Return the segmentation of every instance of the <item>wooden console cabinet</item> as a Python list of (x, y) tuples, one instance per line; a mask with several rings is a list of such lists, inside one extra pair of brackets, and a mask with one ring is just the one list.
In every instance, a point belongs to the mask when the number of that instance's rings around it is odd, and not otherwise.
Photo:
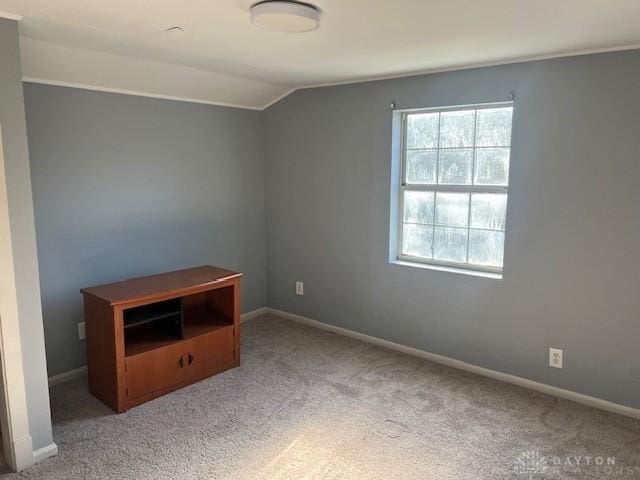
[(202, 266), (194, 268), (82, 289), (84, 300), (89, 386), (89, 392), (118, 413), (184, 386), (240, 365), (240, 273), (211, 266)]

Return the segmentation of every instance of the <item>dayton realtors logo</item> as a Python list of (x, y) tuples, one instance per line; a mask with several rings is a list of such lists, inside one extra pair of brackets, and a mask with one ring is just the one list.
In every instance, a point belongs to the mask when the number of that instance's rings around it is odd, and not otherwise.
[(548, 467), (547, 462), (547, 458), (541, 455), (539, 451), (527, 451), (518, 456), (515, 463), (515, 470), (518, 474), (527, 475), (529, 479), (533, 479), (534, 475), (546, 472)]
[(595, 456), (568, 456), (564, 457), (556, 456), (544, 456), (538, 451), (531, 450), (521, 453), (516, 459), (514, 466), (515, 472), (530, 480), (534, 480), (538, 475), (547, 474), (558, 474), (562, 471), (576, 473), (586, 473), (612, 476), (616, 475), (625, 476), (632, 476), (640, 473), (640, 469), (632, 467), (623, 467), (616, 465), (616, 461), (615, 457)]

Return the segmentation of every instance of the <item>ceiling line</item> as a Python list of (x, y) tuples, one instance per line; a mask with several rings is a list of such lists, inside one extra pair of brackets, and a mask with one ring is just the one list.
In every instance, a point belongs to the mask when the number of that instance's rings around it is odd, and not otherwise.
[(296, 91), (299, 90), (307, 88), (308, 87), (292, 87), (292, 88), (288, 90), (284, 93), (260, 108), (261, 112), (267, 109), (278, 102), (291, 94)]
[[(527, 57), (510, 60), (480, 63), (440, 69), (433, 69), (380, 76), (361, 77), (357, 79), (313, 84), (304, 84), (290, 87), (287, 91), (262, 106), (255, 106), (177, 96), (166, 95), (135, 90), (97, 86), (89, 84), (52, 80), (27, 76), (23, 77), (24, 82), (36, 83), (121, 94), (202, 104), (259, 111), (264, 111), (281, 100), (298, 90), (329, 87), (388, 80), (407, 78), (425, 75), (517, 64), (554, 59), (603, 53), (608, 53), (640, 49), (640, 43), (627, 46), (620, 46), (560, 53)], [(135, 60), (144, 61), (148, 59), (126, 57)], [(166, 63), (166, 65), (177, 66), (182, 66), (174, 63)], [(100, 51), (95, 51), (101, 53), (108, 53)]]
[(0, 11), (0, 18), (2, 18), (10, 20), (21, 21), (23, 18), (23, 16), (19, 14), (15, 14), (8, 12)]
[(553, 54), (524, 57), (510, 60), (498, 60), (491, 62), (480, 63), (444, 68), (437, 68), (397, 74), (391, 74), (384, 76), (378, 76), (362, 77), (352, 80), (303, 85), (296, 88), (297, 89), (319, 88), (353, 84), (404, 78), (433, 74), (460, 71), (499, 66), (533, 62), (578, 56), (592, 55), (602, 53), (610, 53), (640, 49), (640, 44), (634, 44), (626, 46), (619, 46), (585, 50), (580, 50), (573, 52), (565, 52)]
[(119, 94), (169, 100), (226, 107), (251, 110), (256, 111), (261, 111), (266, 107), (260, 107), (222, 102), (205, 100), (187, 97), (173, 96), (125, 89), (97, 86), (88, 84), (51, 80), (26, 76), (22, 77), (23, 82), (65, 87)]

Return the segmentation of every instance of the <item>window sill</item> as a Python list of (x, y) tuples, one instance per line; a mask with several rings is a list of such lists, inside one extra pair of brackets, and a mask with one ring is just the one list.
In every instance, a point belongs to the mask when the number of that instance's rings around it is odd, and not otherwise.
[(501, 273), (486, 272), (461, 268), (431, 264), (415, 262), (397, 259), (392, 259), (389, 263), (400, 266), (417, 268), (438, 271), (446, 272), (465, 275), (489, 279), (496, 280), (502, 280), (503, 276)]

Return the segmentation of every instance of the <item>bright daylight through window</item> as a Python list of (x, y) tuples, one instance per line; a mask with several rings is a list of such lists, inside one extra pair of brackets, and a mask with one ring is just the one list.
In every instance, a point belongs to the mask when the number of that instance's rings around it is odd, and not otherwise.
[(402, 177), (400, 189), (400, 202), (398, 256), (400, 260), (450, 266), (466, 269), (500, 273), (503, 265), (513, 105), (508, 103), (413, 111), (407, 111), (402, 114)]

